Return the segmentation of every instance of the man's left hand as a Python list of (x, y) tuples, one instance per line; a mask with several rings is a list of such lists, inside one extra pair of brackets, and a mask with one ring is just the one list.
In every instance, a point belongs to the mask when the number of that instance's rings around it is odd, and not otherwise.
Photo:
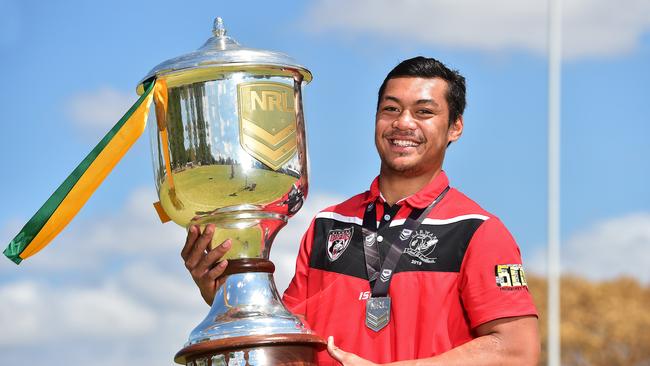
[(334, 344), (334, 340), (333, 336), (328, 336), (327, 349), (330, 355), (344, 366), (376, 366), (377, 364), (364, 359), (352, 353), (346, 352), (339, 348)]

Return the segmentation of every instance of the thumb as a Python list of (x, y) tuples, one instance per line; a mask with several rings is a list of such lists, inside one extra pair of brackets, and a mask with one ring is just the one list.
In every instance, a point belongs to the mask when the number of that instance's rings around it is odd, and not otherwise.
[(333, 358), (342, 363), (343, 363), (344, 359), (345, 358), (347, 353), (339, 348), (334, 344), (334, 338), (333, 336), (329, 336), (327, 342), (327, 348), (328, 352)]

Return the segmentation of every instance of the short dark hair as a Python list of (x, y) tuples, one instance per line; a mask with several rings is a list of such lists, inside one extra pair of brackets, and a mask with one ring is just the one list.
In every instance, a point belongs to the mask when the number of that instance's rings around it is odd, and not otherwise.
[(410, 59), (404, 60), (389, 72), (379, 89), (377, 107), (378, 109), (388, 81), (393, 78), (401, 77), (440, 78), (446, 81), (448, 86), (446, 94), (446, 98), (449, 108), (449, 125), (453, 123), (463, 114), (466, 104), (466, 93), (465, 78), (456, 70), (452, 70), (436, 59), (419, 56)]

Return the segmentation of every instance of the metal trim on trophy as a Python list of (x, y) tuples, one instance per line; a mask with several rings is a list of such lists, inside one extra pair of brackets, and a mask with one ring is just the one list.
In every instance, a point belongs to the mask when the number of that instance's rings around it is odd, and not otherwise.
[(276, 234), (301, 207), (308, 190), (308, 182), (305, 131), (301, 93), (303, 85), (311, 80), (311, 73), (284, 54), (242, 47), (227, 35), (221, 19), (216, 18), (212, 36), (198, 51), (163, 62), (154, 68), (137, 87), (140, 94), (144, 92), (146, 83), (153, 79), (162, 85), (154, 95), (156, 122), (150, 124), (155, 179), (160, 200), (155, 207), (163, 221), (172, 220), (181, 226), (214, 224), (216, 228), (212, 247), (229, 238), (233, 244), (226, 257), (229, 264), (219, 283), (214, 301), (207, 317), (191, 332), (187, 345), (176, 354), (175, 362), (188, 365), (315, 365), (315, 351), (325, 343), (284, 307), (273, 280), (274, 265), (269, 259), (269, 251)]

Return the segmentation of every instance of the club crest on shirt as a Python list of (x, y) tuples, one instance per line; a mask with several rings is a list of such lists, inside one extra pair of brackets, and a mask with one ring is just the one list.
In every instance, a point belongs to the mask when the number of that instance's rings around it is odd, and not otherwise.
[(353, 233), (353, 227), (344, 229), (338, 229), (330, 230), (328, 234), (327, 241), (327, 254), (330, 261), (336, 261), (346, 249), (351, 241)]
[(426, 230), (418, 230), (412, 234), (410, 244), (403, 252), (425, 263), (435, 263), (437, 258), (437, 257), (432, 256), (438, 242), (438, 238), (432, 233)]

